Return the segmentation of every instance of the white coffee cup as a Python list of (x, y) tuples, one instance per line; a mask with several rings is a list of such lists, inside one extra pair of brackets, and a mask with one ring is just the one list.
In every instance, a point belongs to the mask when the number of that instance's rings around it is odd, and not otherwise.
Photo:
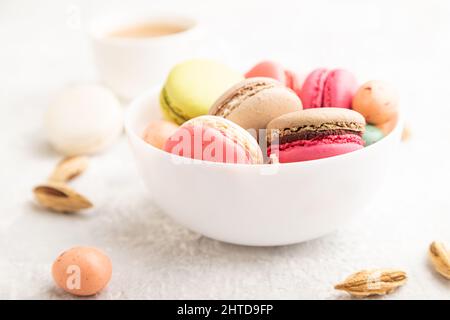
[[(93, 48), (95, 61), (102, 81), (113, 90), (116, 94), (125, 99), (130, 99), (151, 87), (164, 81), (170, 69), (177, 63), (196, 56), (201, 43), (202, 35), (198, 20), (189, 17), (174, 15), (142, 15), (120, 16), (114, 15), (92, 21), (90, 32)], [(164, 24), (179, 27), (182, 31), (161, 35), (144, 37), (122, 36), (113, 36), (111, 33), (128, 27), (141, 25), (156, 24)]]

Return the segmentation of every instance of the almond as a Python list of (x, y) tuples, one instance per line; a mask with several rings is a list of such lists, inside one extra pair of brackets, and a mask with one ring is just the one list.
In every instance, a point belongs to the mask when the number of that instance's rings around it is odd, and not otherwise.
[(390, 293), (405, 283), (407, 279), (406, 273), (400, 270), (392, 269), (374, 269), (370, 270), (363, 270), (351, 275), (343, 282), (335, 286), (335, 289), (345, 291), (354, 296), (359, 297), (366, 297), (376, 295), (384, 295)]
[(450, 253), (442, 242), (436, 242), (436, 241), (430, 244), (429, 251), (429, 256), (432, 263), (436, 271), (444, 277), (450, 280)]

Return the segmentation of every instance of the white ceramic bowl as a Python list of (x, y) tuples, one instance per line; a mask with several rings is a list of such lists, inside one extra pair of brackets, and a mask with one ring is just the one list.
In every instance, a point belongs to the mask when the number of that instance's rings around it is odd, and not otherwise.
[(382, 185), (385, 175), (401, 136), (401, 121), (391, 133), (380, 141), (361, 150), (339, 156), (312, 161), (274, 165), (245, 165), (186, 160), (160, 150), (146, 143), (140, 137), (147, 123), (152, 119), (160, 119), (158, 96), (159, 90), (155, 89), (134, 100), (127, 111), (125, 125), (129, 140), (142, 176), (155, 202), (173, 219), (192, 230), (214, 239), (237, 244), (261, 246), (282, 245), (296, 243), (319, 237), (335, 230), (352, 216), (362, 212), (368, 205)]

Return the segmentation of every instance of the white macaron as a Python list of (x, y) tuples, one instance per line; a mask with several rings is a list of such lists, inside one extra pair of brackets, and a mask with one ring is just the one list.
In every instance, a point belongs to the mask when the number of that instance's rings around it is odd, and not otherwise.
[(90, 154), (101, 151), (112, 144), (122, 132), (123, 122), (123, 112), (119, 101), (109, 89), (99, 85), (76, 85), (63, 89), (54, 99), (47, 110), (44, 121), (44, 125), (48, 140), (57, 151), (65, 155), (71, 155)]

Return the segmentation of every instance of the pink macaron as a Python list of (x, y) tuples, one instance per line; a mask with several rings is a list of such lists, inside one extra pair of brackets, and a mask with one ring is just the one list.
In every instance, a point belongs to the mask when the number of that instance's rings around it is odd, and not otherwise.
[(206, 115), (191, 119), (183, 124), (165, 143), (164, 150), (170, 153), (181, 156), (194, 159), (216, 162), (232, 163), (255, 164), (259, 164), (263, 162), (262, 151), (254, 137), (247, 131), (231, 121), (218, 116)]
[(286, 69), (280, 64), (270, 60), (266, 60), (261, 62), (257, 64), (248, 71), (245, 75), (246, 78), (263, 77), (271, 78), (276, 80), (282, 83), (286, 86), (294, 91), (298, 95), (300, 94), (301, 86), (301, 78), (294, 72), (290, 70)]
[(281, 163), (313, 160), (335, 156), (361, 149), (365, 145), (362, 136), (365, 126), (365, 121), (362, 115), (352, 110), (337, 108), (319, 108), (299, 111), (283, 115), (271, 121), (267, 127), (268, 156), (272, 158), (274, 154)]
[(324, 68), (313, 70), (306, 78), (299, 95), (303, 103), (304, 109), (328, 107), (334, 107), (351, 109), (352, 105), (352, 100), (358, 86), (355, 76), (349, 71), (342, 69), (329, 70)]

